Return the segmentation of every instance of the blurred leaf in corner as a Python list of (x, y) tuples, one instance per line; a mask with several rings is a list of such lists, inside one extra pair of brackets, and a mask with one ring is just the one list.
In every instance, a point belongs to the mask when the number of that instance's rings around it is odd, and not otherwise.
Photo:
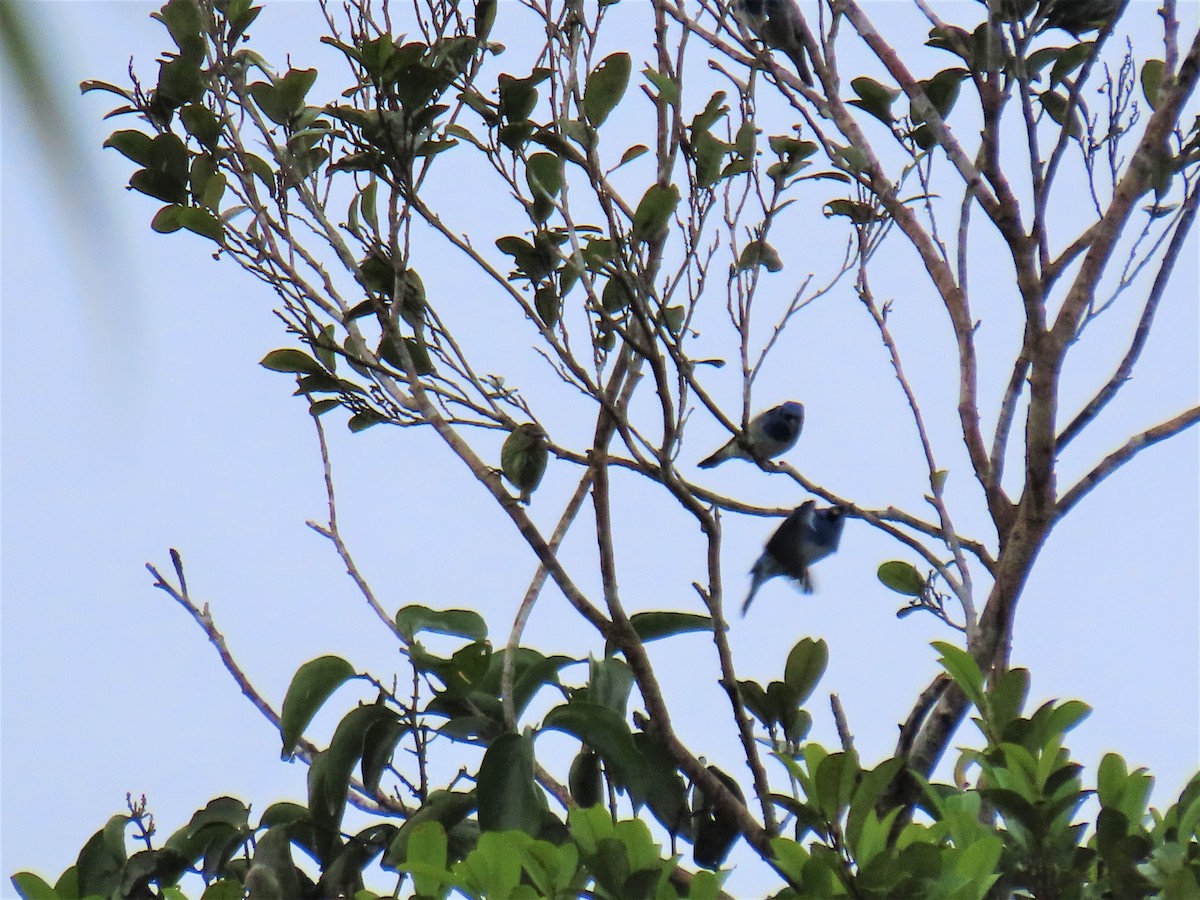
[(38, 22), (42, 15), (29, 0), (0, 0), (0, 67), (12, 106), (9, 115), (22, 121), (30, 130), (56, 200), (55, 205), (76, 262), (75, 276), (92, 325), (106, 332), (96, 346), (113, 346), (117, 337), (125, 344), (141, 330), (127, 303), (132, 295), (127, 286), (135, 281), (125, 275), (127, 254), (121, 250), (116, 230), (108, 225), (112, 215), (96, 187), (100, 182), (86, 148), (75, 110), (68, 108), (57, 76), (67, 75), (56, 68), (54, 52), (41, 36), (56, 33)]

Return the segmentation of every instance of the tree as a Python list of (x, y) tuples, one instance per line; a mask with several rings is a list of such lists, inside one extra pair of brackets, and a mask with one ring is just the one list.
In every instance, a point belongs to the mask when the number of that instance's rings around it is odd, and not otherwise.
[[(837, 2), (795, 27), (774, 57), (716, 4), (694, 11), (662, 2), (646, 9), (650, 61), (637, 78), (653, 116), (635, 124), (632, 51), (609, 47), (611, 6), (427, 7), (403, 24), (365, 3), (329, 17), (328, 45), (344, 56), (349, 78), (313, 101), (316, 69), (273, 69), (246, 42), (258, 10), (247, 3), (171, 0), (159, 13), (172, 41), (153, 88), (89, 82), (84, 89), (112, 91), (142, 124), (107, 141), (137, 165), (130, 187), (164, 203), (152, 228), (196, 233), (278, 292), (278, 314), (295, 345), (266, 354), (264, 366), (293, 375), (311, 410), (329, 474), (324, 424), (347, 410), (352, 431), (385, 424), (433, 430), (511, 520), (539, 565), (503, 649), (493, 649), (478, 611), (408, 605), (394, 615), (361, 575), (338, 526), (331, 474), (325, 535), (404, 656), (407, 690), (328, 655), (303, 665), (277, 714), (224, 652), (225, 666), (282, 733), (284, 751), (309, 761), (309, 804), (271, 806), (252, 828), (241, 801), (218, 798), (162, 846), (125, 859), (125, 826), (146, 821), (142, 807), (117, 817), (86, 846), (71, 877), (79, 893), (148, 895), (202, 859), (209, 892), (281, 896), (354, 894), (371, 859), (411, 876), (416, 892), (505, 893), (523, 879), (540, 895), (716, 894), (718, 880), (662, 860), (646, 822), (703, 869), (719, 867), (740, 836), (793, 894), (896, 896), (1184, 892), (1197, 885), (1197, 782), (1164, 817), (1146, 824), (1146, 776), (1113, 756), (1097, 773), (1101, 812), (1091, 837), (1073, 822), (1086, 793), (1061, 740), (1086, 709), (1069, 701), (1023, 714), (1028, 674), (1007, 665), (1018, 599), (1049, 534), (1090, 491), (1145, 448), (1196, 423), (1199, 406), (1126, 437), (1082, 477), (1060, 485), (1059, 459), (1128, 382), (1191, 231), (1199, 134), (1184, 118), (1200, 64), (1200, 35), (1183, 48), (1174, 3), (1162, 6), (1163, 58), (1105, 65), (1125, 4), (1079, 22), (1059, 3), (978, 5), (960, 26), (917, 4), (931, 31), (918, 79), (857, 3)], [(850, 288), (868, 314), (916, 430), (929, 513), (869, 506), (770, 458), (755, 463), (901, 543), (910, 559), (884, 561), (879, 580), (960, 634), (964, 645), (938, 644), (945, 671), (914, 702), (891, 758), (865, 770), (843, 716), (837, 752), (808, 740), (810, 699), (828, 657), (823, 641), (799, 639), (778, 679), (763, 685), (738, 677), (728, 633), (721, 545), (729, 514), (787, 515), (699, 485), (689, 463), (709, 450), (684, 439), (693, 412), (709, 414), (745, 443), (757, 381), (819, 301)], [(614, 524), (631, 473), (691, 521), (700, 576), (691, 608), (628, 610)], [(750, 778), (734, 778), (681, 739), (648, 644), (700, 629), (711, 634), (717, 657), (709, 674), (729, 695), (718, 726), (735, 731)], [(930, 425), (943, 402), (908, 378), (883, 264), (918, 275), (953, 336), (960, 466), (945, 463)], [(522, 645), (522, 627), (548, 580), (602, 641), (583, 685), (559, 677), (572, 658)], [(1097, 379), (1079, 413), (1067, 414), (1062, 379), (1108, 309), (1134, 304), (1139, 319), (1111, 373)], [(498, 357), (472, 326), (479, 305), (504, 301), (520, 345), (531, 340), (556, 384), (488, 374)], [(439, 201), (438, 181), (488, 171), (489, 199), (515, 198), (507, 223), (485, 244)], [(846, 248), (820, 275), (777, 294), (771, 278), (793, 259), (779, 237), (801, 227)], [(304, 729), (335, 689), (353, 677), (371, 683), (379, 699), (348, 711), (325, 750), (303, 740)], [(534, 522), (544, 454), (579, 471), (578, 486), (549, 535)], [(986, 746), (963, 756), (963, 785), (933, 784), (934, 770), (970, 707), (978, 710)], [(474, 298), (431, 289), (435, 244), (451, 247), (488, 285)], [(981, 316), (967, 277), (1003, 253), (1006, 308)], [(189, 593), (178, 553), (171, 574), (152, 566), (156, 585), (182, 605), (220, 649), (224, 638)], [(590, 505), (598, 590), (558, 551)], [(511, 64), (491, 26), (539, 29), (546, 42)], [(568, 773), (535, 748), (533, 736), (558, 731), (580, 742)], [(992, 409), (980, 399), (984, 354), (1003, 356), (1006, 386)], [(1060, 220), (1054, 203), (1083, 191), (1095, 209), (1084, 227)], [(355, 836), (340, 833), (347, 802), (366, 806), (380, 818)], [(879, 77), (842, 78), (850, 46), (869, 52)], [(957, 524), (980, 500), (996, 539), (973, 537)], [(563, 396), (594, 414), (584, 437), (557, 414)], [(316, 884), (291, 862), (296, 845), (318, 862)], [(715, 386), (734, 379), (741, 409), (724, 409)], [(429, 634), (457, 637), (453, 654), (437, 656)], [(747, 27), (782, 45), (780, 32), (752, 18)], [(947, 491), (967, 471), (974, 497)], [(1108, 109), (1088, 105), (1099, 81)], [(813, 84), (788, 67), (810, 64)]]

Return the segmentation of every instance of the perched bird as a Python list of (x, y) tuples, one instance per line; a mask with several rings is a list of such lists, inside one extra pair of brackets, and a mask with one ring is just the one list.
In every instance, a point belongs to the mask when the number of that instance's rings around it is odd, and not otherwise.
[(818, 510), (815, 501), (809, 500), (798, 507), (788, 516), (767, 542), (764, 550), (751, 569), (752, 582), (749, 593), (740, 612), (745, 615), (756, 593), (763, 583), (778, 575), (784, 575), (797, 581), (803, 593), (813, 593), (813, 585), (809, 570), (813, 564), (835, 552), (839, 544), (845, 521), (845, 508), (837, 505)]
[(501, 465), (503, 474), (520, 492), (520, 501), (526, 505), (530, 502), (532, 492), (538, 487), (546, 469), (549, 456), (547, 434), (538, 424), (524, 422), (513, 429), (501, 448)]
[(1045, 12), (1045, 24), (1042, 29), (1058, 28), (1068, 32), (1077, 38), (1089, 31), (1096, 31), (1106, 26), (1121, 6), (1120, 0), (1043, 0), (1042, 6)]
[(732, 10), (735, 18), (743, 27), (764, 43), (769, 50), (777, 50), (785, 54), (791, 61), (800, 79), (808, 86), (813, 86), (813, 78), (806, 59), (800, 25), (802, 15), (794, 0), (733, 0)]
[(751, 460), (776, 458), (793, 447), (798, 439), (804, 422), (804, 407), (800, 402), (788, 401), (756, 416), (742, 435), (736, 436), (710, 456), (697, 464), (701, 468), (712, 468), (729, 459), (736, 458)]

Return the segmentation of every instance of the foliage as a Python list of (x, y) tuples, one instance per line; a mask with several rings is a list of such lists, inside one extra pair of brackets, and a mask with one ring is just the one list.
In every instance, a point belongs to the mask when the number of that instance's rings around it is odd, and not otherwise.
[[(499, 733), (491, 740), (470, 791), (434, 791), (397, 826), (390, 816), (350, 836), (337, 833), (354, 769), (371, 785), (403, 736), (405, 711), (381, 703), (355, 707), (344, 716), (329, 746), (312, 760), (308, 805), (271, 805), (252, 826), (248, 807), (232, 797), (216, 798), (158, 848), (127, 855), (128, 826), (146, 831), (144, 808), (110, 819), (53, 887), (27, 872), (13, 880), (25, 898), (137, 897), (177, 895), (182, 873), (198, 869), (208, 883), (203, 898), (250, 897), (378, 897), (363, 887), (362, 871), (375, 859), (417, 897), (570, 898), (586, 891), (597, 897), (715, 898), (720, 894), (721, 872), (684, 872), (676, 853), (667, 856), (637, 811), (647, 809), (672, 842), (692, 842), (700, 855), (722, 823), (707, 814), (703, 792), (693, 791), (690, 805), (675, 767), (646, 732), (631, 733), (625, 722), (619, 659), (593, 661), (590, 684), (566, 691), (570, 699), (547, 714), (541, 729)], [(852, 747), (834, 751), (802, 738), (774, 741), (774, 759), (789, 774), (792, 791), (770, 799), (787, 816), (784, 832), (771, 840), (771, 863), (782, 884), (776, 896), (888, 898), (1083, 897), (1192, 897), (1200, 890), (1200, 773), (1165, 813), (1146, 809), (1152, 778), (1112, 753), (1102, 759), (1093, 788), (1085, 788), (1083, 767), (1072, 760), (1063, 739), (1090, 711), (1080, 701), (1048, 702), (1027, 715), (1028, 671), (1011, 669), (984, 691), (982, 674), (963, 650), (943, 643), (942, 665), (978, 704), (982, 749), (962, 751), (955, 773), (977, 769), (974, 784), (927, 783), (896, 757), (867, 770)], [(592, 777), (631, 800), (633, 815), (617, 816), (598, 802), (580, 800), (563, 821), (549, 812), (532, 770), (536, 736), (557, 728), (577, 735), (593, 763)], [(478, 679), (478, 668), (441, 661), (425, 670), (443, 685), (412, 729), (479, 731), (480, 717), (446, 699), (454, 683)], [(320, 659), (301, 667), (287, 693), (296, 717), (310, 717), (342, 680), (341, 667)], [(808, 716), (802, 705), (816, 685), (824, 665), (824, 643), (805, 639), (791, 653), (781, 686), (791, 684), (792, 715)], [(885, 801), (886, 787), (901, 774), (919, 782), (921, 799), (915, 811)], [(497, 682), (471, 690), (478, 707), (500, 708)], [(315, 861), (321, 876), (315, 882), (291, 856), (294, 847)], [(551, 670), (536, 687), (562, 688)]]
[[(510, 519), (540, 566), (501, 648), (478, 610), (405, 606), (393, 615), (372, 592), (338, 530), (331, 477), (326, 537), (405, 659), (402, 673), (380, 678), (328, 654), (301, 665), (277, 714), (225, 652), (227, 671), (280, 732), (282, 755), (308, 764), (307, 804), (275, 803), (258, 816), (234, 797), (216, 798), (160, 846), (141, 800), (98, 832), (54, 887), (25, 872), (13, 878), (24, 897), (177, 896), (185, 872), (204, 878), (204, 898), (372, 897), (363, 872), (377, 863), (416, 896), (719, 897), (729, 850), (742, 838), (777, 878), (778, 896), (933, 897), (1187, 896), (1200, 889), (1200, 779), (1164, 815), (1146, 811), (1150, 777), (1109, 755), (1089, 791), (1062, 741), (1088, 710), (1073, 700), (1024, 713), (1029, 674), (1007, 665), (1017, 602), (1046, 537), (1089, 492), (1145, 448), (1196, 423), (1195, 407), (1132, 436), (1070, 485), (1058, 486), (1058, 459), (1128, 381), (1195, 217), (1200, 134), (1183, 116), (1200, 72), (1200, 35), (1181, 53), (1174, 3), (1163, 4), (1163, 59), (1101, 63), (1125, 4), (1066, 18), (1057, 1), (981, 4), (967, 29), (922, 10), (932, 28), (920, 59), (954, 60), (917, 78), (852, 0), (828, 3), (815, 33), (799, 11), (789, 57), (806, 52), (815, 80), (799, 79), (710, 1), (694, 12), (665, 0), (649, 5), (650, 63), (600, 40), (614, 4), (456, 5), (429, 0), (402, 29), (368, 2), (350, 3), (323, 39), (349, 74), (319, 101), (317, 68), (275, 69), (251, 47), (259, 9), (246, 0), (169, 0), (156, 15), (171, 37), (153, 86), (84, 83), (118, 98), (139, 127), (114, 131), (106, 143), (136, 164), (129, 187), (163, 204), (150, 222), (157, 233), (190, 232), (272, 288), (292, 345), (266, 353), (261, 365), (292, 377), (312, 416), (328, 473), (325, 422), (343, 414), (352, 433), (379, 425), (432, 429)], [(965, 641), (937, 644), (944, 671), (916, 701), (893, 754), (867, 769), (839, 715), (839, 749), (809, 741), (811, 699), (829, 658), (825, 641), (803, 638), (767, 685), (738, 677), (725, 625), (720, 513), (784, 516), (694, 483), (678, 463), (692, 409), (704, 410), (743, 442), (756, 381), (801, 313), (849, 281), (900, 385), (923, 459), (926, 511), (869, 508), (780, 462), (755, 463), (895, 539), (909, 558), (882, 562), (878, 580), (907, 599), (899, 614), (930, 612)], [(876, 299), (871, 272), (898, 243), (946, 314), (957, 361), (954, 419), (973, 489), (997, 536), (991, 544), (960, 532), (927, 421), (935, 405), (907, 380), (887, 301)], [(633, 472), (696, 522), (704, 577), (693, 583), (704, 611), (626, 610), (615, 560), (612, 473)], [(694, 674), (722, 685), (752, 791), (680, 740), (646, 644), (702, 630), (716, 651)], [(1021, 323), (1019, 341), (993, 348), (1011, 370), (986, 441), (980, 408), (978, 322), (970, 304), (972, 209), (986, 223), (985, 253), (1011, 264), (1012, 284), (994, 289)], [(1065, 427), (1058, 420), (1063, 364), (1138, 278), (1150, 282), (1125, 356)], [(465, 340), (485, 305), (504, 303), (563, 393), (484, 372), (494, 338)], [(820, 196), (821, 224), (846, 251), (781, 303), (768, 281), (787, 265), (777, 236)], [(598, 656), (550, 655), (522, 643), (522, 627), (548, 578), (594, 634)], [(495, 208), (514, 200), (501, 234), (482, 244), (457, 225), (433, 187), (472, 164), (487, 172)], [(590, 497), (600, 593), (594, 598), (556, 552)], [(548, 469), (575, 466), (579, 484), (548, 537), (528, 515)], [(369, 684), (376, 698), (347, 710), (324, 749), (303, 737), (314, 716), (352, 679)], [(1085, 184), (1093, 221), (1074, 232), (1053, 213), (1069, 154)], [(983, 746), (960, 753), (955, 785), (933, 782), (933, 769), (972, 707)], [(219, 648), (225, 645), (208, 609), (193, 603), (175, 550), (173, 580), (149, 570)], [(501, 35), (521, 30), (500, 16), (525, 16), (546, 40), (500, 72)], [(842, 79), (834, 47), (852, 40), (888, 74)], [(576, 397), (591, 415), (587, 439), (570, 441), (554, 415), (561, 396)], [(439, 270), (447, 246), (487, 285), (476, 298)], [(722, 89), (694, 76), (693, 45), (717, 52)], [(742, 408), (731, 415), (715, 400), (717, 378), (736, 380)], [(566, 773), (540, 748), (563, 738), (579, 745)], [(632, 142), (625, 133), (639, 91), (650, 113)], [(353, 835), (342, 824), (351, 804), (374, 818)], [(1109, 109), (1089, 109), (1089, 78), (1102, 81)], [(1001, 167), (1001, 148), (1018, 147), (1027, 170)], [(951, 222), (959, 237), (954, 260), (940, 238)], [(586, 661), (587, 681), (573, 684), (560, 673)], [(961, 122), (979, 141), (967, 147), (949, 126)], [(128, 826), (146, 849), (128, 854)], [(780, 114), (800, 123), (767, 133)]]

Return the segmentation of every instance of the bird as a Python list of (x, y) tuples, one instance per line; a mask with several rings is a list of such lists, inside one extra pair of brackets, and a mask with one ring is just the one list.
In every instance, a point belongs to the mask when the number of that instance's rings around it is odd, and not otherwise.
[(1042, 30), (1053, 28), (1059, 28), (1078, 38), (1086, 32), (1098, 30), (1106, 26), (1120, 8), (1120, 0), (1043, 0), (1045, 23)]
[(729, 459), (737, 458), (749, 460), (774, 458), (784, 453), (795, 445), (799, 437), (804, 421), (804, 405), (795, 401), (788, 401), (754, 417), (743, 434), (737, 435), (710, 456), (698, 463), (699, 468), (712, 468)]
[(504, 475), (520, 492), (520, 502), (528, 505), (533, 491), (539, 486), (547, 466), (549, 452), (547, 435), (542, 427), (534, 423), (524, 423), (516, 426), (505, 440), (501, 450), (501, 468)]
[(813, 594), (814, 587), (809, 569), (813, 564), (835, 552), (839, 545), (845, 522), (846, 508), (840, 504), (818, 509), (815, 501), (809, 499), (791, 513), (768, 540), (764, 549), (750, 571), (752, 577), (750, 590), (740, 612), (745, 616), (761, 584), (778, 575), (784, 575), (798, 582), (802, 593)]
[(813, 78), (806, 59), (801, 27), (802, 15), (794, 0), (733, 0), (732, 11), (737, 22), (764, 43), (769, 50), (777, 50), (785, 54), (792, 62), (800, 79), (809, 87), (813, 87)]

